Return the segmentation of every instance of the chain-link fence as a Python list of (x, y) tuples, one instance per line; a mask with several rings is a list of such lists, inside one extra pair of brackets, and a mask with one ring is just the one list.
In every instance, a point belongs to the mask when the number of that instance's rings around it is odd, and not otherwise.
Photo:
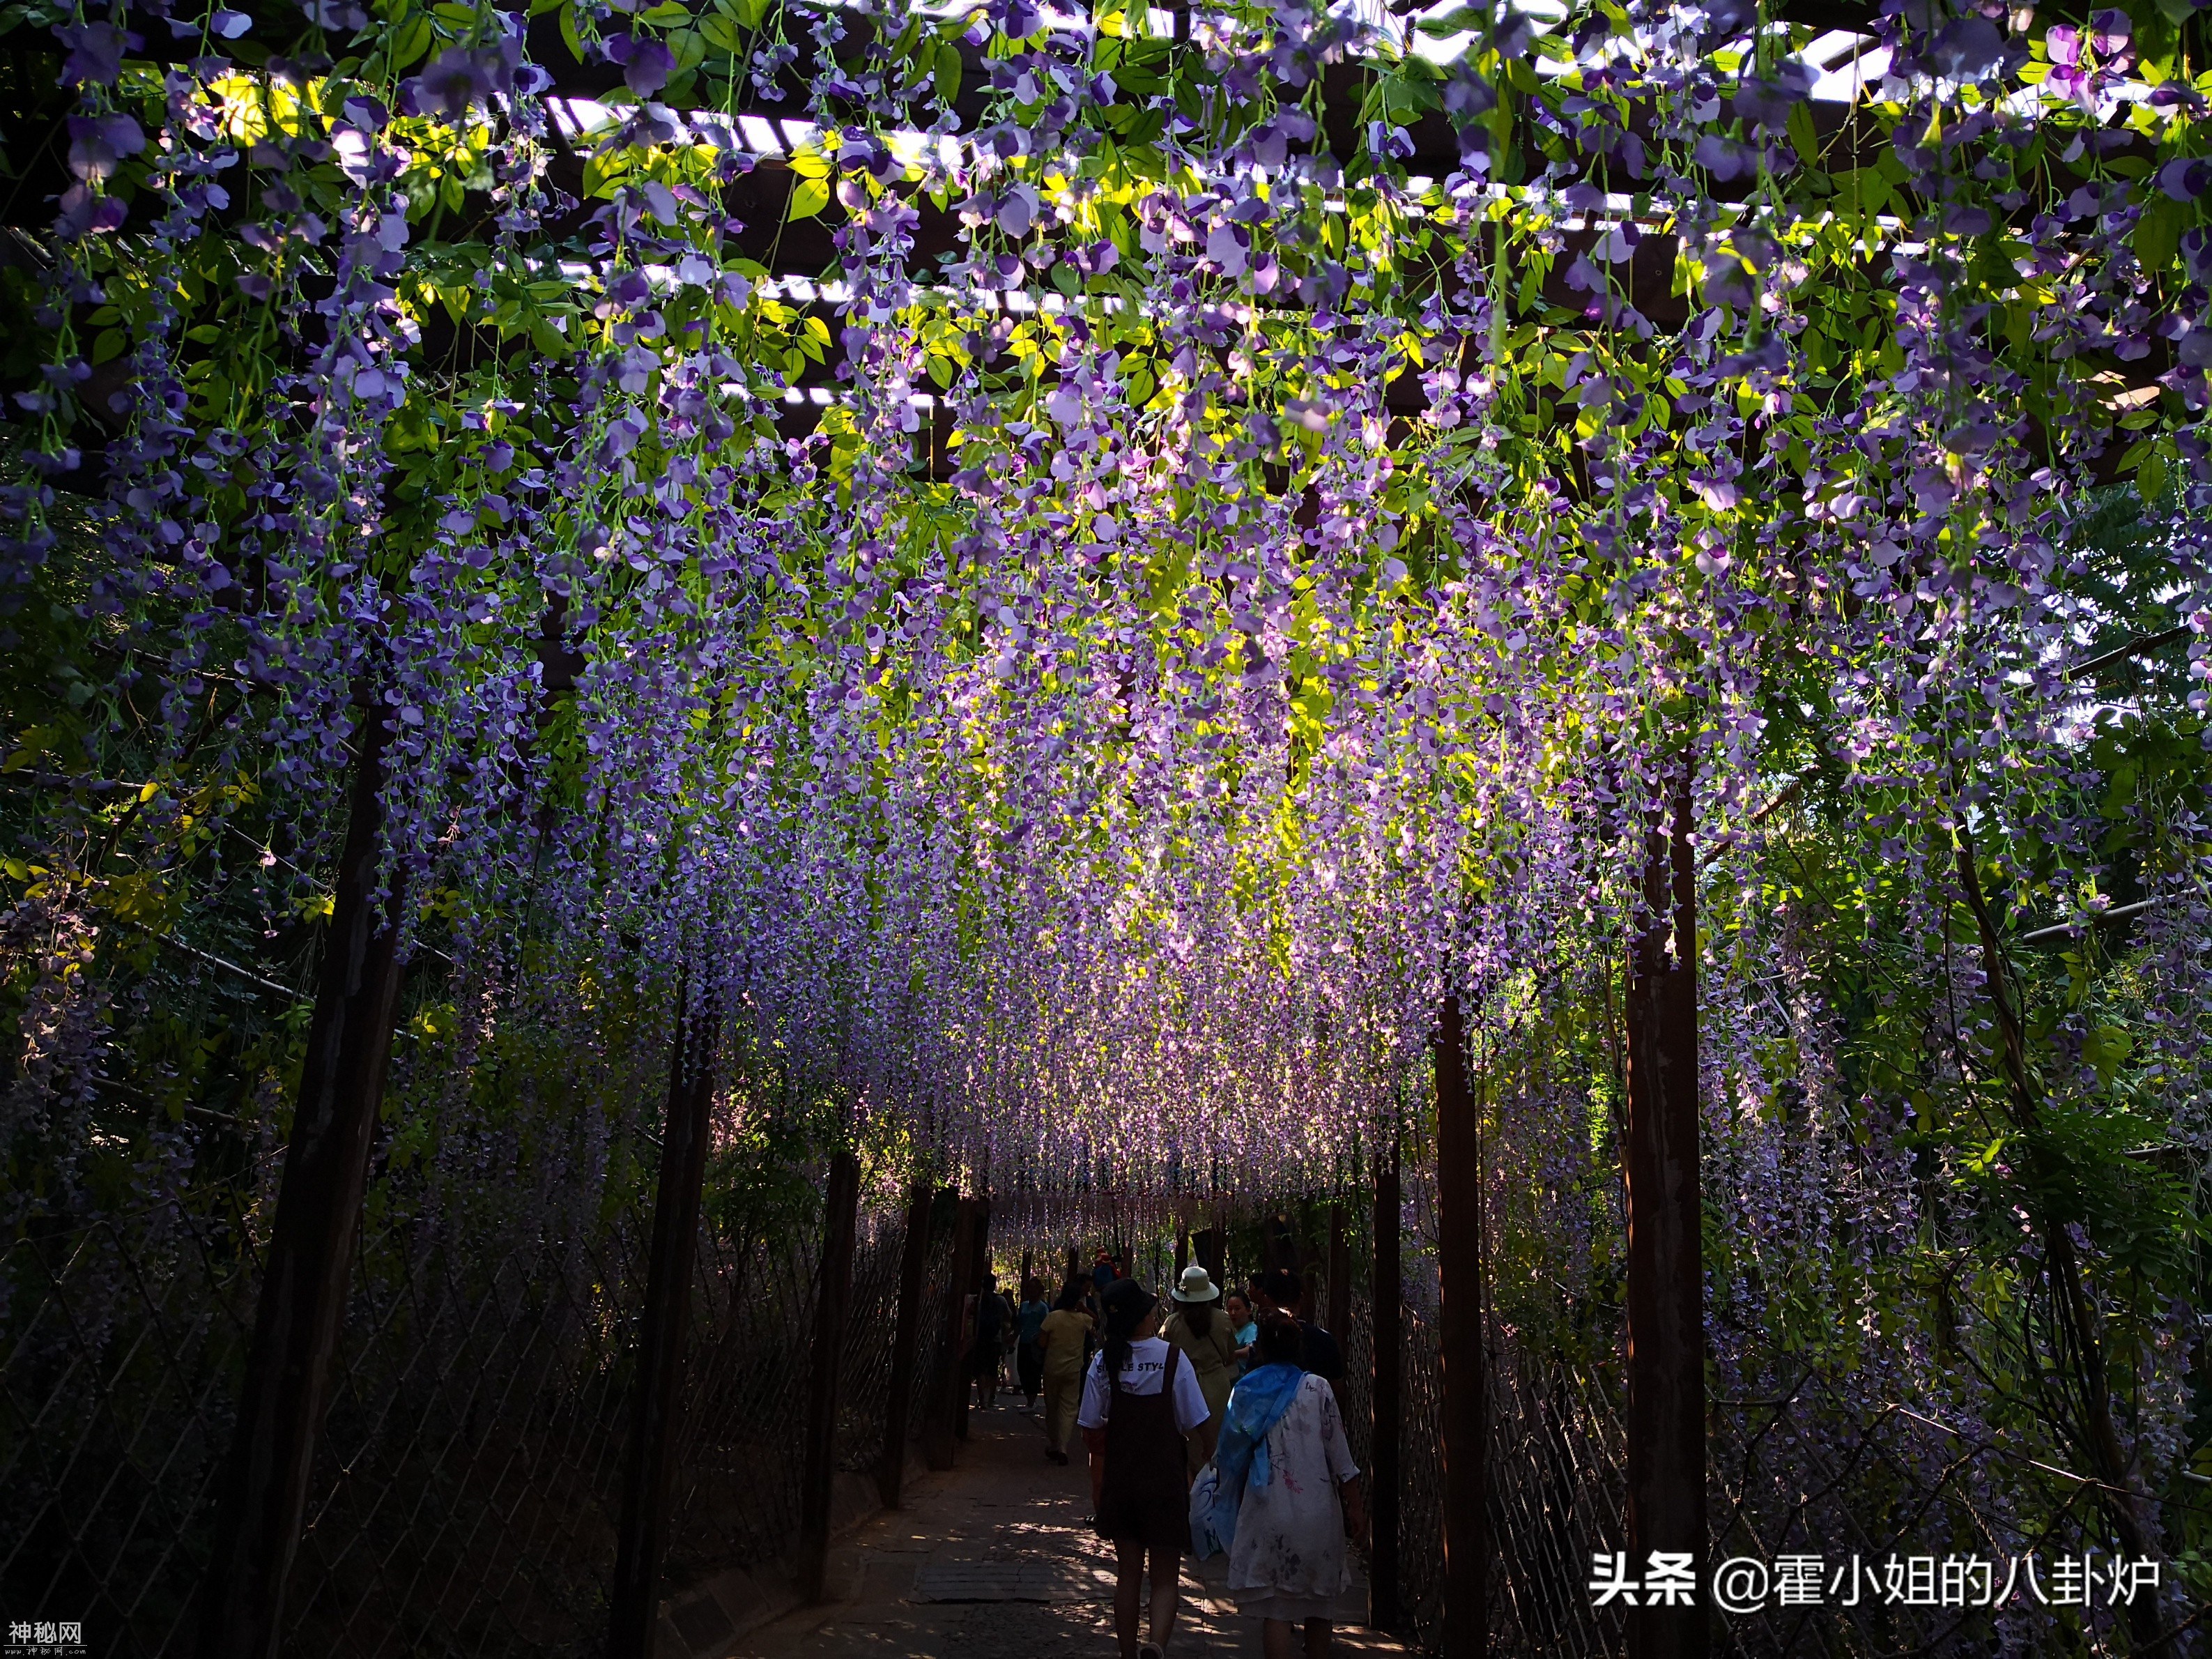
[[(289, 1650), (337, 1655), (585, 1654), (604, 1644), (650, 1222), (650, 1200), (600, 1206), (606, 1189), (568, 1191), (563, 1160), (513, 1157), (458, 1183), (452, 1170), (382, 1170), (365, 1207), (342, 1347), (289, 1602)], [(0, 1259), (0, 1583), (10, 1613), (82, 1620), (88, 1642), (102, 1654), (179, 1655), (193, 1646), (193, 1596), (208, 1555), (213, 1499), (252, 1330), (259, 1251), (275, 1200), (276, 1162), (265, 1160), (159, 1206), (19, 1237)], [(700, 1243), (664, 1593), (733, 1566), (779, 1571), (797, 1530), (820, 1238), (820, 1215), (763, 1220), (710, 1202)], [(890, 1206), (861, 1213), (837, 1428), (840, 1468), (873, 1470), (883, 1449), (904, 1213)], [(940, 1352), (951, 1238), (940, 1227), (929, 1259), (913, 1431)]]
[[(1759, 1607), (1714, 1618), (1715, 1651), (1753, 1659), (1796, 1655), (1877, 1656), (2130, 1651), (2114, 1635), (2129, 1609), (2091, 1570), (2075, 1585), (2065, 1564), (2110, 1551), (2094, 1483), (2002, 1443), (1970, 1442), (1943, 1423), (1897, 1404), (1858, 1405), (1808, 1370), (1793, 1387), (1767, 1399), (1714, 1398), (1709, 1414), (1708, 1513), (1713, 1563), (1740, 1557), (1759, 1563), (1766, 1589)], [(1590, 1587), (1594, 1555), (1625, 1550), (1626, 1437), (1618, 1322), (1577, 1331), (1581, 1358), (1547, 1358), (1526, 1334), (1501, 1331), (1493, 1318), (1487, 1331), (1491, 1651), (1549, 1659), (1620, 1655), (1626, 1634), (1620, 1606), (1600, 1607)], [(1432, 1255), (1410, 1234), (1401, 1350), (1401, 1597), (1407, 1633), (1418, 1645), (1435, 1646), (1443, 1620), (1443, 1369)], [(1344, 1400), (1354, 1457), (1370, 1468), (1372, 1364), (1371, 1237), (1356, 1243)], [(2163, 1653), (2206, 1651), (2203, 1616), (2166, 1563), (2155, 1590)], [(2203, 1524), (2212, 1504), (2186, 1492), (2160, 1505), (2169, 1532)], [(1786, 1559), (1820, 1563), (1798, 1571), (1796, 1600), (1778, 1596)], [(2071, 1606), (2051, 1599), (2062, 1581), (2084, 1592)], [(2033, 1588), (2023, 1574), (2032, 1554), (2043, 1576)], [(1589, 1360), (1593, 1336), (1611, 1355)], [(2008, 1570), (2023, 1563), (2006, 1598)]]
[(71, 1227), (32, 1227), (0, 1256), (0, 1577), (9, 1608), (59, 1613), (137, 1652), (180, 1651), (193, 1588), (204, 1560), (213, 1476), (228, 1444), (230, 1414), (253, 1320), (262, 1218), (272, 1206), (277, 1171), (265, 1162), (227, 1180), (195, 1188), (186, 1200), (145, 1206)]
[[(365, 1210), (347, 1325), (290, 1604), (294, 1650), (347, 1655), (584, 1653), (602, 1641), (621, 1491), (650, 1205), (572, 1183), (562, 1158), (514, 1153), (463, 1171), (380, 1170)], [(228, 1443), (279, 1164), (262, 1155), (163, 1203), (19, 1237), (0, 1258), (0, 1567), (9, 1606), (79, 1618), (102, 1652), (178, 1655), (191, 1647), (192, 1596), (208, 1552), (213, 1481)], [(2038, 1607), (2018, 1583), (2007, 1613), (1895, 1593), (1891, 1562), (2039, 1556), (2047, 1564), (2100, 1546), (2096, 1487), (2015, 1447), (1979, 1443), (1900, 1404), (1857, 1402), (1811, 1372), (1767, 1398), (1712, 1401), (1708, 1493), (1713, 1559), (1820, 1557), (1818, 1596), (1716, 1620), (1721, 1650), (1747, 1656), (1943, 1654), (2033, 1648), (2044, 1631), (2070, 1628), (2094, 1652), (2124, 1610)], [(701, 1240), (665, 1580), (670, 1595), (733, 1565), (775, 1571), (797, 1530), (820, 1221), (710, 1203)], [(1549, 1659), (1620, 1653), (1623, 1620), (1589, 1591), (1592, 1556), (1624, 1548), (1625, 1451), (1618, 1327), (1585, 1307), (1571, 1353), (1493, 1321), (1488, 1339), (1493, 1648)], [(1401, 1597), (1413, 1638), (1433, 1641), (1443, 1618), (1441, 1377), (1432, 1256), (1419, 1231), (1408, 1234), (1402, 1383)], [(904, 1215), (891, 1204), (862, 1208), (842, 1378), (838, 1468), (872, 1472), (882, 1452)], [(1356, 1458), (1370, 1465), (1371, 1238), (1353, 1238), (1346, 1408)], [(933, 1232), (910, 1423), (918, 1435), (940, 1357), (952, 1237), (944, 1213)], [(1064, 1231), (1005, 1228), (1002, 1247), (1058, 1262)], [(2170, 1626), (2189, 1616), (2169, 1578), (2160, 1616)], [(1847, 1591), (1829, 1581), (1848, 1564), (1869, 1576)]]

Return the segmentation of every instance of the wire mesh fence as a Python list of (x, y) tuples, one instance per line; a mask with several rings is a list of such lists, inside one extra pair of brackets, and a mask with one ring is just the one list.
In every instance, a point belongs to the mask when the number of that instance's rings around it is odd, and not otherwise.
[(188, 1201), (150, 1205), (70, 1227), (33, 1228), (10, 1243), (0, 1261), (4, 1336), (0, 1358), (0, 1577), (9, 1607), (81, 1610), (88, 1630), (112, 1633), (137, 1652), (179, 1651), (202, 1559), (214, 1474), (228, 1441), (230, 1410), (252, 1327), (260, 1238), (258, 1220), (273, 1200), (276, 1170), (264, 1163), (228, 1180), (194, 1190)]
[[(340, 1655), (582, 1654), (602, 1640), (620, 1497), (650, 1205), (570, 1192), (563, 1159), (512, 1152), (471, 1170), (381, 1170), (361, 1227), (348, 1320), (291, 1601), (290, 1649)], [(191, 1646), (192, 1594), (207, 1553), (215, 1475), (226, 1452), (278, 1164), (263, 1156), (162, 1203), (18, 1237), (0, 1256), (0, 1572), (9, 1607), (68, 1609), (106, 1652), (164, 1656)], [(2100, 1537), (2094, 1485), (1893, 1402), (1866, 1404), (1809, 1373), (1765, 1398), (1714, 1398), (1708, 1482), (1712, 1559), (1820, 1559), (1818, 1595), (1715, 1621), (1718, 1650), (1743, 1656), (1944, 1654), (2032, 1649), (2051, 1615), (2018, 1592), (2004, 1613), (1893, 1581), (1899, 1562), (2078, 1557)], [(797, 1529), (820, 1221), (712, 1204), (701, 1235), (665, 1580), (670, 1593), (730, 1566), (775, 1570)], [(1570, 1346), (1492, 1320), (1488, 1340), (1492, 1644), (1498, 1653), (1594, 1656), (1622, 1651), (1623, 1618), (1589, 1590), (1593, 1556), (1624, 1549), (1625, 1441), (1618, 1325), (1585, 1307)], [(1413, 1641), (1433, 1646), (1443, 1620), (1442, 1382), (1434, 1265), (1418, 1226), (1409, 1234), (1402, 1341), (1401, 1599)], [(838, 1468), (872, 1472), (882, 1453), (905, 1218), (890, 1202), (862, 1209), (842, 1375)], [(1354, 1238), (1344, 1397), (1355, 1458), (1370, 1468), (1371, 1238)], [(941, 1360), (953, 1237), (942, 1213), (930, 1243), (910, 1422), (918, 1435)], [(2083, 1652), (2106, 1643), (2122, 1612), (2107, 1603), (2073, 1612)], [(2170, 1628), (2190, 1616), (2169, 1583), (2159, 1614)]]
[[(448, 1171), (386, 1170), (373, 1184), (359, 1236), (348, 1316), (289, 1604), (288, 1650), (340, 1655), (584, 1654), (604, 1643), (651, 1213), (649, 1200), (601, 1205), (565, 1190), (562, 1161), (516, 1158), (462, 1184)], [(193, 1647), (193, 1597), (207, 1559), (216, 1484), (251, 1336), (259, 1256), (278, 1170), (270, 1159), (161, 1206), (17, 1238), (0, 1258), (0, 1583), (8, 1608), (81, 1619), (101, 1653), (174, 1656)], [(780, 1571), (797, 1528), (820, 1239), (820, 1217), (764, 1218), (712, 1204), (700, 1238), (664, 1593), (732, 1566)], [(872, 1470), (882, 1453), (904, 1213), (890, 1205), (861, 1214), (838, 1427), (839, 1468)], [(929, 1257), (916, 1407), (938, 1363), (951, 1239), (940, 1232)]]
[[(2109, 1549), (2094, 1484), (2002, 1443), (1972, 1442), (1941, 1421), (1890, 1401), (1866, 1406), (1808, 1371), (1791, 1387), (1765, 1399), (1714, 1398), (1709, 1413), (1708, 1511), (1711, 1563), (1740, 1558), (1760, 1564), (1761, 1603), (1714, 1618), (1714, 1651), (1753, 1659), (1801, 1655), (1893, 1656), (2142, 1650), (2117, 1633), (2128, 1612), (2093, 1558), (2075, 1579), (2067, 1565)], [(1622, 1604), (1600, 1605), (1592, 1590), (1593, 1557), (1626, 1550), (1626, 1442), (1618, 1321), (1576, 1330), (1575, 1356), (1548, 1355), (1524, 1333), (1502, 1331), (1493, 1317), (1487, 1333), (1490, 1651), (1559, 1659), (1622, 1654), (1626, 1640)], [(1438, 1646), (1443, 1625), (1443, 1364), (1434, 1264), (1410, 1236), (1401, 1338), (1401, 1601), (1407, 1637), (1425, 1650)], [(1355, 1459), (1371, 1468), (1373, 1340), (1370, 1237), (1356, 1244), (1343, 1398)], [(2194, 1605), (2168, 1569), (2154, 1589), (2159, 1652), (2204, 1652), (2203, 1606)], [(2160, 1505), (2169, 1538), (2212, 1518), (2212, 1506), (2185, 1489)], [(2033, 1589), (2020, 1577), (2005, 1596), (2008, 1565), (2033, 1557), (2045, 1577)], [(2051, 1599), (2062, 1579), (2083, 1592), (2070, 1606)], [(1794, 1598), (1777, 1589), (1797, 1561)]]

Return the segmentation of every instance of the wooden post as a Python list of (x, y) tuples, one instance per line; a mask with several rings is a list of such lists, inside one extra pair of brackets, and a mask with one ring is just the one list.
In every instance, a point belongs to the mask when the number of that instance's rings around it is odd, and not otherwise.
[(911, 1425), (911, 1401), (925, 1293), (933, 1207), (933, 1192), (926, 1180), (917, 1179), (911, 1183), (902, 1253), (889, 1397), (886, 1404), (884, 1441), (878, 1471), (879, 1495), (885, 1508), (897, 1509), (901, 1503), (903, 1474)]
[(1220, 1235), (1215, 1229), (1207, 1228), (1193, 1234), (1191, 1242), (1193, 1255), (1218, 1285), (1226, 1291), (1225, 1267), (1222, 1259)]
[(689, 1006), (687, 975), (678, 988), (678, 1026), (672, 1049), (637, 1372), (611, 1599), (609, 1659), (648, 1659), (653, 1650), (659, 1582), (668, 1531), (672, 1449), (679, 1427), (683, 1376), (704, 1168), (709, 1136), (718, 1010), (710, 995), (695, 1010)]
[(1627, 1101), (1624, 1153), (1628, 1239), (1626, 1295), (1628, 1577), (1647, 1578), (1655, 1551), (1684, 1557), (1695, 1586), (1689, 1606), (1653, 1606), (1649, 1587), (1626, 1620), (1631, 1659), (1699, 1659), (1707, 1652), (1705, 1402), (1694, 878), (1689, 774), (1686, 765), (1675, 792), (1671, 836), (1656, 819), (1648, 828), (1643, 885), (1646, 917), (1632, 950), (1626, 999)]
[(1399, 1540), (1401, 1487), (1402, 1307), (1401, 1212), (1398, 1142), (1395, 1132), (1389, 1150), (1376, 1158), (1373, 1176), (1373, 1264), (1371, 1309), (1370, 1487), (1370, 1626), (1395, 1631), (1401, 1622)]
[(1190, 1261), (1190, 1237), (1186, 1224), (1178, 1220), (1175, 1235), (1173, 1270), (1175, 1279), (1178, 1282)]
[(962, 1197), (957, 1203), (954, 1238), (943, 1315), (943, 1340), (932, 1388), (923, 1436), (925, 1460), (930, 1470), (947, 1470), (954, 1465), (957, 1415), (964, 1407), (966, 1380), (964, 1376), (966, 1299), (969, 1290), (967, 1266), (972, 1259), (975, 1218), (974, 1200)]
[(1342, 1345), (1349, 1340), (1351, 1317), (1352, 1285), (1351, 1259), (1344, 1208), (1340, 1203), (1331, 1201), (1328, 1217), (1327, 1298), (1328, 1328)]
[(394, 919), (404, 905), (403, 873), (395, 870), (386, 907), (374, 905), (384, 844), (385, 708), (373, 696), (360, 725), (347, 827), (310, 1021), (301, 1084), (258, 1302), (254, 1330), (220, 1492), (213, 1552), (203, 1579), (199, 1650), (205, 1659), (272, 1659), (281, 1641), (287, 1585), (303, 1523), (335, 1352), (343, 1320), (373, 1133), (385, 1088), (401, 975)]
[(1483, 1326), (1483, 1184), (1476, 1106), (1468, 1076), (1466, 1040), (1460, 1000), (1455, 994), (1445, 998), (1435, 1043), (1437, 1125), (1437, 1189), (1439, 1200), (1440, 1343), (1443, 1382), (1442, 1419), (1444, 1470), (1444, 1615), (1440, 1628), (1443, 1659), (1476, 1659), (1488, 1653), (1486, 1590), (1491, 1551), (1487, 1519), (1487, 1379)]
[(1303, 1275), (1304, 1263), (1292, 1224), (1287, 1215), (1279, 1212), (1269, 1218), (1267, 1226), (1267, 1267), (1270, 1269), (1283, 1269), (1296, 1274)]
[[(980, 1194), (973, 1200), (973, 1255), (967, 1268), (963, 1309), (972, 1309), (979, 1300), (989, 1267), (989, 1201), (987, 1194)], [(974, 1349), (977, 1338), (973, 1317), (963, 1317), (963, 1351), (969, 1360), (958, 1372), (955, 1428), (956, 1437), (964, 1443), (969, 1437), (969, 1418), (973, 1389), (970, 1379), (974, 1367), (981, 1362)]]
[(819, 1281), (812, 1336), (812, 1351), (804, 1458), (797, 1583), (802, 1601), (810, 1605), (823, 1600), (837, 1464), (836, 1453), (841, 1365), (851, 1292), (860, 1170), (856, 1155), (846, 1149), (831, 1160), (826, 1195)]

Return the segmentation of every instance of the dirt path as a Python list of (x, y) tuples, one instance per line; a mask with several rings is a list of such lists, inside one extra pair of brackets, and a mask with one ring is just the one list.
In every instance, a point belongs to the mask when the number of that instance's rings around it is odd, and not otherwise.
[[(1110, 1554), (1085, 1524), (1090, 1492), (1079, 1451), (1066, 1469), (1044, 1461), (1041, 1429), (1015, 1395), (1013, 1406), (970, 1414), (971, 1435), (954, 1470), (910, 1479), (904, 1510), (878, 1516), (851, 1534), (832, 1552), (829, 1601), (756, 1630), (736, 1650), (748, 1659), (1113, 1659)], [(1238, 1619), (1225, 1590), (1224, 1563), (1218, 1558), (1201, 1567), (1185, 1566), (1185, 1599), (1169, 1659), (1259, 1659), (1257, 1622)], [(1399, 1655), (1404, 1650), (1384, 1637), (1346, 1625), (1364, 1616), (1364, 1584), (1346, 1597), (1335, 1650), (1344, 1655)]]

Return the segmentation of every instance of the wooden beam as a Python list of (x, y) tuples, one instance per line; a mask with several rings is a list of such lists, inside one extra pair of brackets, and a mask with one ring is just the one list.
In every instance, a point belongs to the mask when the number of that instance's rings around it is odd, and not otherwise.
[(1398, 1143), (1394, 1133), (1390, 1146), (1376, 1157), (1372, 1177), (1373, 1269), (1371, 1298), (1370, 1479), (1370, 1626), (1393, 1632), (1401, 1625), (1399, 1533), (1401, 1508), (1402, 1292), (1401, 1212)]
[(878, 1472), (879, 1494), (885, 1508), (900, 1508), (904, 1469), (911, 1425), (911, 1402), (921, 1328), (925, 1316), (924, 1301), (933, 1205), (932, 1189), (926, 1180), (916, 1178), (910, 1186), (902, 1251), (890, 1389), (885, 1413), (884, 1440)]
[(348, 819), (289, 1139), (235, 1423), (220, 1485), (214, 1549), (203, 1579), (199, 1651), (206, 1659), (274, 1659), (282, 1638), (288, 1578), (295, 1558), (345, 1306), (372, 1139), (388, 1068), (401, 975), (394, 919), (405, 906), (404, 872), (395, 869), (386, 904), (376, 904), (384, 847), (385, 708), (373, 695), (360, 720)]
[(842, 1358), (850, 1304), (860, 1176), (858, 1158), (846, 1149), (832, 1158), (825, 1199), (823, 1235), (813, 1330), (804, 1461), (797, 1583), (802, 1601), (810, 1605), (823, 1600), (836, 1477)]
[(609, 1659), (650, 1659), (653, 1651), (659, 1584), (668, 1530), (674, 1443), (680, 1425), (682, 1388), (704, 1169), (709, 1137), (718, 1012), (711, 994), (690, 1006), (688, 974), (679, 985), (636, 1380), (611, 1589)]
[(1484, 1248), (1481, 1208), (1483, 1189), (1476, 1104), (1469, 1082), (1462, 1011), (1456, 994), (1445, 997), (1435, 1042), (1443, 1409), (1443, 1450), (1444, 1463), (1444, 1614), (1440, 1631), (1443, 1659), (1483, 1659), (1488, 1653), (1487, 1589), (1491, 1551), (1487, 1515), (1487, 1369), (1483, 1332)]
[[(1669, 834), (1656, 814), (1647, 830), (1642, 881), (1646, 916), (1632, 947), (1626, 999), (1627, 1104), (1623, 1152), (1627, 1215), (1626, 1310), (1627, 1578), (1646, 1582), (1637, 1607), (1626, 1614), (1630, 1659), (1702, 1659), (1710, 1644), (1706, 1612), (1701, 1602), (1706, 1579), (1705, 1398), (1695, 915), (1690, 773), (1686, 763), (1676, 783)], [(1656, 1605), (1649, 1582), (1654, 1551), (1686, 1557), (1693, 1587), (1690, 1606)]]

